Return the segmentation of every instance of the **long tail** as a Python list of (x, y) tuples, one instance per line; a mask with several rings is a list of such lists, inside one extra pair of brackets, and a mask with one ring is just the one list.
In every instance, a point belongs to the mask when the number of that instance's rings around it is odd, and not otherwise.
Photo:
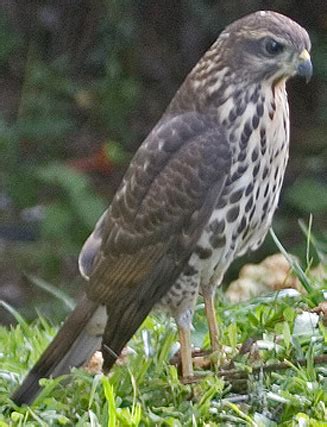
[(103, 358), (103, 364), (102, 369), (106, 374), (111, 369), (126, 344), (135, 333), (154, 306), (167, 292), (179, 275), (184, 265), (183, 263), (178, 264), (173, 257), (165, 256), (156, 264), (156, 267), (146, 280), (133, 288), (121, 288), (119, 294), (112, 295), (112, 301), (107, 300), (108, 321), (103, 336), (101, 349)]
[(12, 394), (12, 400), (18, 405), (31, 403), (39, 393), (41, 389), (38, 381), (42, 378), (56, 377), (69, 372), (70, 368), (80, 366), (88, 360), (95, 350), (100, 348), (101, 339), (107, 319), (105, 308), (90, 300), (85, 296), (78, 304), (71, 314), (66, 320), (53, 340), (30, 371), (19, 388)]

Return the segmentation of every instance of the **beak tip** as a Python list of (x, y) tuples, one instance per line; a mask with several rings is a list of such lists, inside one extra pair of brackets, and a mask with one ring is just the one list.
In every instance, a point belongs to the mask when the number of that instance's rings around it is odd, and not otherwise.
[(310, 59), (309, 59), (302, 62), (298, 65), (297, 72), (298, 75), (305, 78), (307, 84), (311, 80), (313, 72), (313, 68), (312, 63)]

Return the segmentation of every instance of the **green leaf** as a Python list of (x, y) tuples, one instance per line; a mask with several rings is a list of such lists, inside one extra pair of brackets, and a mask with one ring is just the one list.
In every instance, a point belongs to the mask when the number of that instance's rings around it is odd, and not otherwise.
[(41, 229), (44, 237), (51, 240), (58, 240), (69, 236), (71, 228), (72, 215), (64, 204), (60, 202), (55, 202), (46, 207), (45, 212), (45, 216), (43, 220)]
[(52, 203), (48, 209), (48, 216), (51, 216), (45, 228), (53, 233), (57, 227), (63, 233), (68, 231), (66, 227), (71, 227), (71, 222), (75, 223), (77, 218), (89, 229), (93, 228), (97, 220), (103, 212), (105, 208), (105, 204), (100, 197), (96, 195), (91, 187), (89, 179), (84, 175), (75, 171), (68, 167), (55, 162), (39, 169), (37, 173), (38, 177), (46, 184), (58, 187), (62, 190), (62, 195), (57, 190), (57, 198), (61, 199), (63, 203), (57, 202), (56, 204)]
[(130, 156), (124, 149), (122, 145), (114, 141), (109, 141), (105, 146), (106, 151), (108, 158), (111, 161), (115, 164), (120, 165), (126, 163)]
[(323, 212), (327, 211), (327, 185), (321, 182), (316, 181), (311, 179), (298, 179), (286, 192), (286, 200), (293, 206), (301, 210), (306, 213), (316, 212), (315, 213)]

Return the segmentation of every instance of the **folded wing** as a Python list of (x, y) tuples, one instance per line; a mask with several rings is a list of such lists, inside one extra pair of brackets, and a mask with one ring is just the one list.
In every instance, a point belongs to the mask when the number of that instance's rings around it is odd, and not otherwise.
[(206, 116), (195, 112), (191, 112), (172, 117), (166, 116), (153, 130), (137, 152), (110, 207), (100, 219), (94, 231), (85, 244), (80, 255), (80, 267), (82, 274), (89, 279), (87, 294), (90, 299), (106, 305), (108, 314), (108, 322), (103, 339), (104, 365), (106, 369), (110, 368), (123, 347), (140, 325), (153, 306), (168, 290), (181, 273), (191, 254), (206, 224), (223, 189), (230, 170), (231, 156), (226, 139), (213, 120)]

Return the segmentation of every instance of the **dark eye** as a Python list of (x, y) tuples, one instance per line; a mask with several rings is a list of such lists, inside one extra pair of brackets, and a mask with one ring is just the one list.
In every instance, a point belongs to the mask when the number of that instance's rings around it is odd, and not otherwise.
[(284, 50), (284, 46), (282, 44), (271, 38), (266, 38), (264, 41), (264, 46), (266, 53), (267, 53), (272, 56), (277, 55), (280, 53)]

